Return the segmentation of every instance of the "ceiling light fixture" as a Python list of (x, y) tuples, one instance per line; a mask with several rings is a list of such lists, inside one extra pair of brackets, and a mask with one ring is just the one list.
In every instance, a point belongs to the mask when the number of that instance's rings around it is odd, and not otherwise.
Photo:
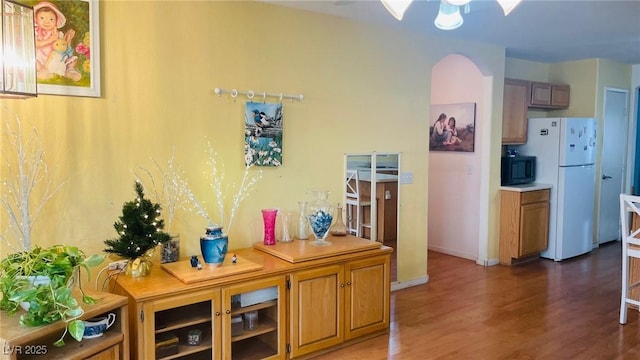
[(0, 0), (1, 13), (0, 24), (0, 98), (24, 98), (37, 96), (34, 17), (33, 8), (16, 2), (5, 0)]
[(497, 0), (504, 12), (505, 17), (506, 16), (523, 0)]
[[(459, 8), (461, 6), (465, 6), (465, 14), (469, 13), (469, 4), (472, 0), (441, 0), (438, 14), (434, 22), (437, 27), (444, 30), (452, 30), (462, 25), (463, 21)], [(386, 9), (398, 20), (402, 20), (404, 13), (411, 4), (413, 0), (380, 0)], [(505, 17), (523, 0), (497, 0), (497, 1), (504, 11)]]
[(471, 0), (447, 0), (447, 2), (453, 5), (459, 6), (463, 6), (469, 3), (470, 3)]
[(445, 30), (451, 30), (455, 29), (459, 27), (463, 24), (463, 19), (461, 15), (460, 16), (459, 6), (453, 5), (446, 0), (442, 0), (440, 4), (439, 11), (438, 15), (434, 21), (435, 26), (440, 29)]
[(382, 3), (387, 10), (398, 20), (402, 20), (404, 13), (411, 4), (413, 0), (381, 0)]

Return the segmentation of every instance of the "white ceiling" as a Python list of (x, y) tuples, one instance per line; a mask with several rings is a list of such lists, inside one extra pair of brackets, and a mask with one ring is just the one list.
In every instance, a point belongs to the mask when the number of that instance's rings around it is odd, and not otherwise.
[(378, 0), (327, 0), (321, 1), (263, 0), (268, 3), (349, 18), (355, 20), (408, 28), (413, 30), (502, 46), (506, 48), (506, 56), (545, 63), (551, 63), (594, 58), (602, 58), (630, 64), (640, 64), (640, 0), (525, 0), (506, 17), (496, 0), (471, 0), (469, 14), (462, 14), (465, 22), (460, 28), (448, 31), (439, 30), (432, 24), (438, 12), (439, 0), (418, 0), (413, 2), (406, 12), (402, 21), (398, 21), (390, 15)]

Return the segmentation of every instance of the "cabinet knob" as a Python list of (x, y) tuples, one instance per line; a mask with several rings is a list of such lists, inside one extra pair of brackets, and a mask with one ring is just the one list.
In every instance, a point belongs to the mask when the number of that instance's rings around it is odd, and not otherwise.
[(342, 282), (340, 285), (341, 288), (344, 288), (345, 286), (344, 282), (343, 284)]
[(225, 312), (226, 314), (230, 314), (231, 310), (227, 309)]
[(351, 284), (350, 280), (349, 282), (348, 280), (347, 285), (350, 286)]
[(215, 312), (215, 316), (219, 316), (222, 314), (219, 312)]

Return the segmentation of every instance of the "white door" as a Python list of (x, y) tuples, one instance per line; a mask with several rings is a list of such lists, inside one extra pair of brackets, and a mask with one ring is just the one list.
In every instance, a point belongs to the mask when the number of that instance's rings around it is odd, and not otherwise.
[(628, 122), (627, 117), (628, 91), (619, 89), (605, 88), (603, 132), (603, 143), (600, 180), (600, 190), (598, 216), (598, 235), (597, 240), (599, 244), (620, 239), (619, 195), (623, 190), (625, 162), (627, 147)]

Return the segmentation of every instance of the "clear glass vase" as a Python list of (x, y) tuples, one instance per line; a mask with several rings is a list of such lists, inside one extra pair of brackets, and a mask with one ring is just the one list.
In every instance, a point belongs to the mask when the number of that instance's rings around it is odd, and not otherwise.
[(282, 242), (289, 242), (293, 241), (293, 238), (291, 228), (292, 221), (294, 213), (290, 211), (286, 211), (281, 213), (281, 229), (282, 227), (281, 235), (279, 241)]
[(309, 224), (307, 218), (306, 219), (307, 213), (307, 202), (298, 202), (299, 210), (298, 222), (297, 233), (297, 238), (301, 240), (306, 240), (309, 236)]
[(330, 231), (329, 231), (332, 236), (346, 236), (347, 234), (347, 228), (343, 220), (343, 214), (342, 216), (343, 208), (339, 202), (336, 209), (337, 214), (335, 223), (331, 226)]
[(308, 204), (307, 217), (310, 228), (316, 239), (312, 244), (319, 246), (324, 246), (331, 245), (331, 242), (325, 240), (329, 232), (333, 218), (334, 209), (331, 203), (328, 201), (329, 191), (323, 190), (313, 190), (312, 193), (314, 196), (315, 200)]

